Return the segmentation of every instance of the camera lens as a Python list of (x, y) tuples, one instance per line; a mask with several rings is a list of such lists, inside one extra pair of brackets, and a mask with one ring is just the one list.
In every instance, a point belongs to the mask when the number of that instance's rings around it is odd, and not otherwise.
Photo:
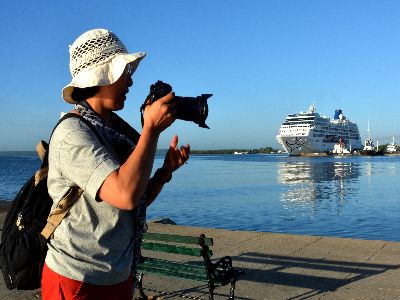
[(199, 125), (199, 127), (210, 128), (204, 123), (208, 116), (208, 108), (207, 99), (213, 95), (211, 94), (202, 94), (201, 96), (195, 97), (184, 97), (176, 96), (175, 98), (177, 102), (177, 113), (176, 118), (182, 120), (191, 121)]

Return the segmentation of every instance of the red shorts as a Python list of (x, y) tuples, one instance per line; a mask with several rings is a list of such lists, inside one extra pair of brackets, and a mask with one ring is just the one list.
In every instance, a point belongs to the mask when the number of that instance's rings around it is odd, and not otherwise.
[(131, 275), (126, 281), (112, 285), (96, 285), (83, 282), (67, 278), (53, 271), (45, 264), (42, 273), (42, 300), (67, 300), (71, 299), (82, 300), (116, 300), (114, 299), (123, 300), (132, 300), (133, 294), (133, 280)]

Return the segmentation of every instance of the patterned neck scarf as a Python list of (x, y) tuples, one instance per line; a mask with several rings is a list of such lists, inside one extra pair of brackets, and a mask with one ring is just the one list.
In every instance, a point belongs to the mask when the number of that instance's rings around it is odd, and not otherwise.
[(101, 119), (97, 113), (90, 109), (85, 107), (80, 104), (76, 104), (74, 108), (79, 112), (82, 117), (90, 122), (99, 132), (113, 147), (120, 160), (121, 163), (125, 162), (128, 157), (135, 147), (135, 144), (126, 136), (119, 131), (119, 130), (112, 127), (112, 117), (111, 120), (111, 126), (107, 124)]

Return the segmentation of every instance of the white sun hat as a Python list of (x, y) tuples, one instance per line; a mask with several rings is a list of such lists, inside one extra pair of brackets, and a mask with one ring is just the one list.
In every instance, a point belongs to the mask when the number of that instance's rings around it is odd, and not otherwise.
[(62, 91), (62, 95), (65, 101), (73, 104), (78, 103), (71, 97), (74, 87), (83, 88), (97, 86), (104, 86), (112, 84), (117, 81), (124, 71), (127, 64), (131, 64), (133, 73), (145, 55), (145, 52), (140, 52), (129, 54), (126, 47), (114, 33), (108, 30), (102, 29), (95, 29), (86, 32), (77, 38), (75, 42), (71, 45), (69, 50), (70, 54), (70, 71), (72, 76), (72, 80)]

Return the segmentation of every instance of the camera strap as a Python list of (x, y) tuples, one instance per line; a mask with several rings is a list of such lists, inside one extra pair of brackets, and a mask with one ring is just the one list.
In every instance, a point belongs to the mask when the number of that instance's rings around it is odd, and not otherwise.
[(144, 115), (143, 115), (145, 107), (148, 105), (144, 103), (145, 104), (142, 104), (140, 108), (141, 118), (141, 123), (143, 129), (144, 123)]

